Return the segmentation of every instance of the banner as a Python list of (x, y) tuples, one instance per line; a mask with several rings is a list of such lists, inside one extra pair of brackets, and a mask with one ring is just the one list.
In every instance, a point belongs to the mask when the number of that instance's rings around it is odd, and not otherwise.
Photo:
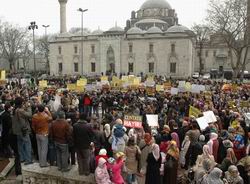
[(5, 70), (2, 70), (1, 73), (1, 80), (5, 80), (6, 78), (6, 74)]
[(47, 80), (42, 80), (40, 81), (39, 82), (39, 87), (42, 88), (46, 88), (47, 86)]
[(202, 115), (202, 112), (198, 109), (192, 106), (190, 106), (189, 109), (189, 117), (194, 116), (196, 118), (198, 118), (201, 113)]
[(81, 80), (77, 80), (77, 86), (85, 86), (87, 83), (87, 79), (79, 79)]
[(156, 91), (159, 92), (163, 92), (164, 90), (164, 86), (162, 85), (156, 85)]
[(74, 91), (76, 88), (76, 84), (67, 84), (67, 89), (71, 91)]
[(125, 115), (124, 118), (124, 123), (123, 123), (125, 127), (136, 128), (142, 128), (142, 116)]
[(180, 89), (171, 87), (170, 93), (172, 94), (170, 95), (177, 95), (179, 90)]
[(101, 81), (108, 81), (108, 76), (101, 76)]

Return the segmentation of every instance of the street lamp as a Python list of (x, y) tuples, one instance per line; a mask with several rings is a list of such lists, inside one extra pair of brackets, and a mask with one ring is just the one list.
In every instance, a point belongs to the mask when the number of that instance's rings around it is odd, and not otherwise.
[(81, 75), (83, 75), (83, 13), (87, 11), (88, 11), (88, 9), (84, 9), (84, 11), (82, 8), (78, 8), (80, 9), (77, 9), (77, 11), (81, 12), (81, 51), (80, 55), (81, 59), (80, 57), (81, 61)]
[[(46, 66), (47, 74), (49, 74), (49, 70), (51, 70), (49, 68), (49, 64), (47, 51), (46, 49), (45, 54)], [(51, 25), (42, 25), (45, 29), (45, 37), (46, 47), (48, 46), (48, 42), (47, 44), (48, 40), (47, 33), (47, 28)]]
[(39, 26), (37, 26), (35, 21), (31, 22), (30, 21), (30, 26), (28, 28), (30, 31), (32, 28), (33, 34), (33, 53), (34, 67), (34, 72), (36, 76), (36, 68), (35, 53), (35, 37), (34, 30), (39, 28), (37, 27)]

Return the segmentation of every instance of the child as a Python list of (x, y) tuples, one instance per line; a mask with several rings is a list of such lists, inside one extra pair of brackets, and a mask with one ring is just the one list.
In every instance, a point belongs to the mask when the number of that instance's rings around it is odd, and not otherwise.
[(110, 182), (110, 177), (108, 172), (107, 169), (106, 162), (107, 162), (104, 158), (100, 158), (98, 161), (98, 165), (95, 171), (95, 175), (96, 183), (99, 184), (112, 184), (111, 180)]
[(111, 179), (114, 184), (123, 184), (125, 183), (123, 178), (121, 174), (123, 166), (124, 166), (125, 158), (125, 154), (123, 152), (120, 152), (116, 153), (116, 161), (110, 164), (108, 164), (108, 169), (109, 167), (112, 174), (112, 178)]
[(98, 165), (98, 161), (100, 158), (104, 158), (107, 162), (108, 158), (106, 149), (102, 149), (98, 152), (100, 153), (95, 157), (96, 163), (96, 165)]

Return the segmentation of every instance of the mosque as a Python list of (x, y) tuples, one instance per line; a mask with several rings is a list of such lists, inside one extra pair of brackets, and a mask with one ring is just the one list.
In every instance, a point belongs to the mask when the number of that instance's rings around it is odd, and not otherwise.
[[(126, 27), (122, 28), (117, 25), (105, 31), (99, 29), (89, 33), (81, 32), (74, 34), (67, 33), (66, 24), (66, 10), (67, 0), (58, 0), (60, 4), (60, 32), (50, 44), (50, 71), (51, 75), (98, 75), (102, 74), (107, 75), (116, 73), (117, 75), (124, 74), (136, 75), (145, 74), (152, 74), (169, 76), (179, 78), (190, 77), (192, 73), (199, 70), (199, 64), (195, 47), (195, 35), (191, 30), (184, 26), (179, 24), (177, 14), (168, 2), (164, 0), (146, 0), (137, 11), (132, 11), (130, 19), (126, 21)], [(223, 69), (230, 68), (230, 63), (227, 58), (227, 48), (221, 47), (217, 49), (210, 47), (204, 51), (204, 62), (203, 67), (205, 72), (215, 68), (225, 67)]]

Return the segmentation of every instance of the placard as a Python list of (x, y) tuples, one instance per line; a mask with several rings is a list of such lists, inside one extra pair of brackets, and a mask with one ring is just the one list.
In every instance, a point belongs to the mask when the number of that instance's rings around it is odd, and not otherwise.
[(200, 91), (199, 85), (193, 84), (191, 86), (191, 93), (198, 93), (199, 95)]
[(42, 80), (40, 81), (39, 82), (39, 87), (44, 88), (48, 87), (47, 86), (47, 80)]
[(164, 86), (162, 85), (156, 85), (156, 90), (157, 92), (161, 92), (164, 91)]
[(142, 116), (134, 116), (126, 115), (125, 114), (123, 123), (125, 127), (136, 128), (142, 128)]
[(6, 72), (7, 71), (3, 70), (1, 72), (1, 80), (5, 80), (6, 78)]
[(197, 118), (196, 120), (201, 130), (204, 130), (209, 126), (207, 118), (203, 116), (204, 117)]
[(101, 81), (108, 81), (108, 76), (101, 76)]
[(74, 91), (76, 88), (76, 84), (67, 84), (67, 89), (71, 91)]
[(208, 123), (212, 123), (217, 121), (217, 120), (216, 116), (215, 116), (213, 111), (205, 111), (207, 112), (203, 112), (204, 117), (207, 119)]
[(81, 80), (77, 80), (77, 86), (85, 86), (87, 83), (87, 79), (79, 79)]
[(147, 114), (146, 116), (147, 122), (150, 127), (159, 127), (158, 120), (158, 115), (151, 114)]
[(174, 88), (172, 87), (170, 91), (171, 95), (177, 95), (179, 90), (178, 88)]

